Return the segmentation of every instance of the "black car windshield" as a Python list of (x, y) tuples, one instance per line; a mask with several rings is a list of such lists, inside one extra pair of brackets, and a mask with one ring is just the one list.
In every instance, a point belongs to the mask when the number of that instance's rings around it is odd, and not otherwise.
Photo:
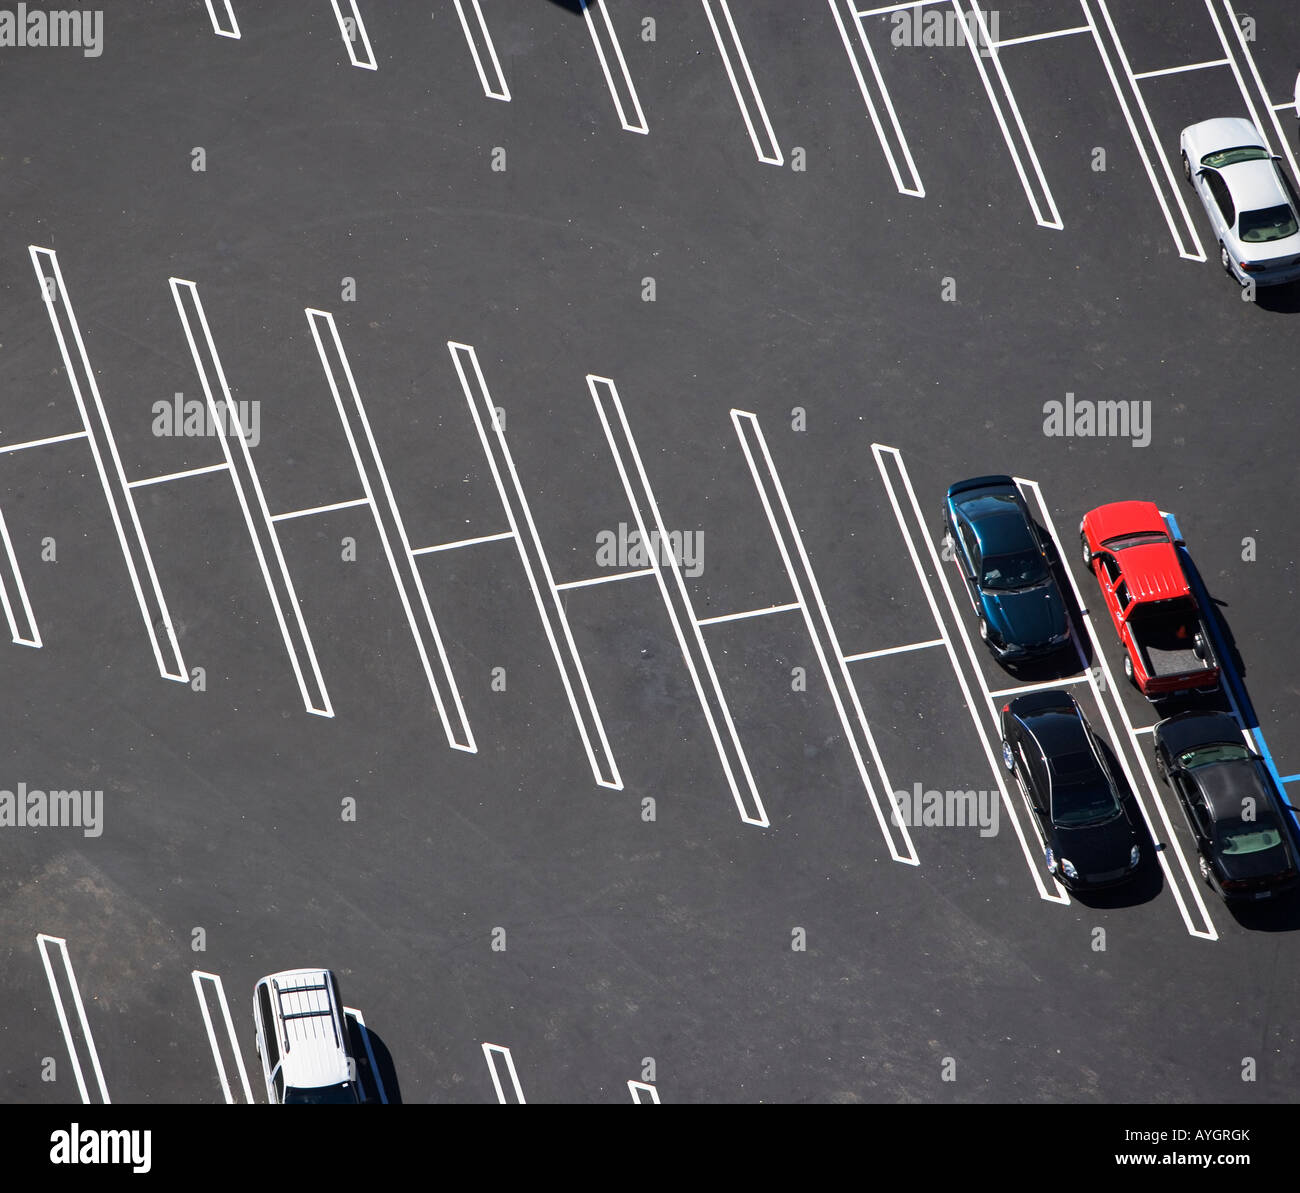
[(1033, 550), (985, 557), (980, 582), (982, 588), (997, 590), (1012, 590), (1026, 588), (1040, 584), (1048, 578), (1047, 568), (1041, 553)]
[(1201, 159), (1201, 164), (1214, 169), (1221, 169), (1229, 165), (1255, 160), (1267, 160), (1269, 156), (1267, 150), (1259, 146), (1241, 146), (1214, 152), (1204, 155)]
[(1216, 842), (1220, 853), (1226, 856), (1239, 856), (1263, 852), (1279, 846), (1282, 840), (1279, 825), (1269, 816), (1260, 816), (1250, 822), (1239, 818), (1220, 822), (1216, 827)]
[(357, 1104), (356, 1088), (349, 1082), (339, 1084), (321, 1087), (305, 1088), (290, 1088), (286, 1090), (284, 1104), (324, 1105), (329, 1104)]
[(1239, 220), (1238, 235), (1244, 243), (1263, 243), (1280, 240), (1296, 235), (1300, 229), (1294, 213), (1288, 204), (1284, 203), (1273, 207), (1241, 212)]
[(1054, 786), (1052, 794), (1052, 819), (1060, 827), (1079, 827), (1108, 821), (1119, 815), (1122, 810), (1113, 792), (1107, 783), (1095, 779)]
[(1228, 743), (1224, 742), (1199, 746), (1179, 754), (1177, 761), (1179, 766), (1188, 769), (1211, 764), (1244, 760), (1251, 757), (1250, 751), (1241, 743)]

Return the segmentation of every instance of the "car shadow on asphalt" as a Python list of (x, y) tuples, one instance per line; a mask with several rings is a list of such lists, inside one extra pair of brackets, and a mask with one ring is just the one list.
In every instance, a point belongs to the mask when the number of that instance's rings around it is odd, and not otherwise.
[(1283, 313), (1292, 314), (1300, 312), (1300, 281), (1282, 285), (1257, 288), (1254, 304), (1261, 309), (1275, 313)]
[(347, 1017), (351, 1046), (351, 1053), (356, 1062), (358, 1083), (363, 1091), (365, 1103), (380, 1104), (385, 1102), (390, 1105), (402, 1103), (400, 1085), (391, 1053), (381, 1037), (370, 1027), (363, 1025), (351, 1013)]

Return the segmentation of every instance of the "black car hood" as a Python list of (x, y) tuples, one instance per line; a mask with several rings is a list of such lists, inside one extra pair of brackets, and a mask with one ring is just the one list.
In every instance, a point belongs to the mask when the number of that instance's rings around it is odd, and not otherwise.
[(1030, 644), (1042, 643), (1066, 631), (1067, 621), (1064, 604), (1055, 584), (1049, 581), (1035, 587), (1021, 590), (1006, 590), (982, 589), (984, 604), (993, 628), (1008, 642)]
[(1056, 825), (1054, 829), (1054, 845), (1058, 858), (1069, 859), (1081, 877), (1117, 870), (1128, 866), (1132, 847), (1137, 841), (1131, 824), (1126, 815), (1121, 814), (1108, 821), (1100, 824), (1075, 827)]

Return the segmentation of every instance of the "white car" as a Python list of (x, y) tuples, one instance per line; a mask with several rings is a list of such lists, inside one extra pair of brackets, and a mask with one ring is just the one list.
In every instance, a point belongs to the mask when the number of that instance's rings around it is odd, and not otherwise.
[(1271, 155), (1255, 125), (1243, 118), (1229, 117), (1208, 120), (1185, 128), (1179, 137), (1184, 174), (1202, 201), (1219, 243), (1221, 265), (1239, 284), (1274, 285), (1300, 280), (1300, 204), (1278, 157)]
[(255, 1043), (262, 1066), (269, 1101), (273, 1104), (359, 1104), (361, 1098), (349, 1043), (348, 1025), (335, 976), (326, 969), (298, 969), (263, 977), (255, 986), (254, 1001)]

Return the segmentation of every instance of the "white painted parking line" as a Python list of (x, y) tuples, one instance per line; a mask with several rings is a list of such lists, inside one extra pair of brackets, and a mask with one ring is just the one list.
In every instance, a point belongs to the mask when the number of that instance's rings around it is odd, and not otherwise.
[(1088, 682), (1089, 677), (1086, 672), (1079, 675), (1031, 684), (1022, 684), (1012, 687), (990, 691), (989, 695), (994, 698), (998, 698), (1006, 696), (1018, 696), (1035, 691), (1056, 689), (1068, 685)]
[[(4, 549), (4, 568), (0, 572), (0, 598), (11, 633), (11, 639), (15, 644), (38, 648), (43, 645), (4, 516), (0, 510), (0, 536)], [(13, 602), (9, 592), (10, 581), (16, 589), (26, 624), (25, 630), (19, 626)]]
[[(1156, 855), (1189, 934), (1200, 939), (1217, 940), (1218, 934), (1172, 824), (1166, 807), (1153, 779), (1145, 754), (1138, 746), (1134, 727), (1107, 661), (1096, 626), (1069, 562), (1039, 484), (1016, 476), (1016, 484), (1032, 491), (1046, 527), (1061, 556), (1061, 565), (1068, 578), (1093, 649), (1093, 655), (1106, 679), (1101, 685), (1094, 670), (1088, 669), (1087, 677), (1110, 739), (1153, 841), (1160, 839), (1125, 751), (1119, 747), (1121, 740), (1111, 716), (1111, 706), (1118, 713), (1140, 766), (1148, 793), (1159, 811), (1164, 827), (1163, 837), (1167, 847)], [(1182, 877), (1203, 927), (1195, 922), (1168, 856), (1171, 851), (1178, 857)], [(1085, 662), (1082, 645), (1076, 640), (1075, 645), (1081, 662)]]
[(590, 586), (640, 577), (655, 575), (655, 568), (644, 568), (613, 573), (588, 579), (564, 582), (556, 585), (557, 589), (564, 590)]
[(1083, 33), (1087, 33), (1091, 31), (1088, 25), (1073, 27), (1049, 31), (1007, 39), (990, 42), (991, 47), (999, 50), (1006, 47), (1024, 44)]
[[(1134, 100), (1142, 115), (1146, 133), (1145, 139), (1133, 115), (1099, 25), (1093, 15), (1089, 0), (1080, 0), (1100, 56), (1159, 205), (1180, 257), (1200, 262), (1207, 259), (1169, 160), (1165, 153), (1137, 82), (1104, 0), (1096, 0)], [(1163, 184), (1152, 163), (1153, 153), (1163, 167)], [(1176, 223), (1170, 205), (1171, 196), (1181, 218), (1181, 226)]]
[(228, 470), (228, 466), (225, 462), (206, 466), (198, 467), (173, 473), (144, 478), (129, 482), (129, 487), (133, 489), (190, 477)]
[[(190, 678), (152, 559), (98, 385), (64, 282), (56, 251), (31, 245), (29, 252), (83, 426), (159, 671), (163, 678), (187, 684)], [(69, 333), (76, 346), (78, 362), (74, 365), (68, 342)], [(157, 629), (161, 625), (168, 643), (165, 655)], [(90, 415), (84, 395), (88, 394), (94, 407), (94, 419)], [(122, 509), (131, 528), (131, 536), (126, 533)], [(141, 571), (148, 577), (147, 589), (141, 582)], [(111, 465), (111, 474), (105, 463), (106, 454)]]
[(1269, 145), (1267, 132), (1255, 106), (1255, 98), (1250, 92), (1237, 60), (1238, 55), (1245, 61), (1256, 89), (1255, 94), (1268, 114), (1277, 142), (1291, 169), (1293, 179), (1300, 185), (1300, 169), (1290, 141), (1277, 116), (1277, 112), (1283, 108), (1291, 108), (1300, 113), (1295, 102), (1276, 104), (1270, 98), (1242, 28), (1230, 0), (1222, 0), (1223, 10), (1235, 35), (1234, 42), (1229, 42), (1212, 0), (1204, 0), (1219, 38), (1231, 60), (1234, 76), (1253, 121)]
[[(961, 0), (952, 0), (953, 6), (964, 28), (977, 31), (978, 36), (964, 38), (985, 89), (1024, 190), (1039, 226), (1056, 230), (1063, 230), (1063, 224), (1019, 107), (1003, 69), (999, 52), (991, 43), (991, 38), (984, 13), (977, 0), (969, 0), (970, 12), (963, 10)], [(991, 60), (1001, 96), (995, 94), (993, 83), (985, 66), (985, 52)], [(1009, 108), (1014, 119), (1014, 134), (1003, 111), (1003, 103)], [(1033, 173), (1032, 180), (1022, 160), (1022, 151), (1028, 157)]]
[(1138, 735), (1149, 733), (1153, 733), (1154, 729), (1154, 726), (1146, 726), (1142, 727), (1136, 727), (1131, 730), (1131, 734)]
[(37, 944), (55, 1006), (61, 1029), (66, 1043), (83, 1104), (91, 1104), (91, 1096), (87, 1086), (77, 1046), (72, 1036), (63, 999), (49, 954), (48, 946), (53, 945), (61, 956), (64, 970), (78, 1018), (82, 1037), (93, 1069), (100, 1099), (104, 1105), (111, 1103), (91, 1029), (87, 1019), (84, 1005), (72, 966), (65, 939), (43, 934), (37, 935)]
[[(674, 581), (674, 590), (693, 633), (689, 640), (656, 552), (651, 553), (651, 566), (677, 640), (689, 672), (740, 817), (744, 823), (767, 828), (770, 824), (696, 615), (675, 551), (668, 553), (668, 566)], [(646, 512), (654, 520), (659, 542), (671, 542), (615, 385), (611, 379), (588, 374), (587, 383), (643, 544), (652, 541), (646, 526)], [(717, 726), (718, 718), (725, 724), (728, 741), (736, 760), (735, 766)], [(751, 807), (747, 807), (736, 778), (736, 768), (742, 773)], [(631, 459), (638, 479), (634, 487), (625, 460), (625, 452)], [(709, 687), (706, 691), (692, 646), (709, 678)], [(619, 432), (617, 438), (606, 405), (612, 406)]]
[(941, 638), (889, 648), (858, 653), (844, 656), (844, 662), (854, 662), (945, 645), (945, 640)]
[(746, 619), (777, 613), (803, 609), (803, 607), (799, 602), (766, 607), (748, 611), (700, 619), (697, 624), (701, 626)]
[[(899, 193), (913, 197), (924, 197), (925, 192), (908, 144), (861, 19), (876, 12), (860, 14), (853, 9), (852, 0), (828, 0), (862, 97)], [(894, 139), (910, 176), (910, 182), (905, 182), (893, 147), (888, 138), (875, 100), (849, 35), (840, 6), (841, 2), (845, 5), (856, 29), (859, 43), (869, 66), (876, 91), (888, 116)], [(896, 8), (916, 7), (911, 4), (877, 11), (892, 11)]]
[[(170, 277), (169, 283), (175, 304), (205, 396), (212, 424), (217, 430), (226, 463), (306, 710), (315, 715), (330, 717), (334, 715), (311, 640), (256, 469), (238, 408), (232, 397), (195, 282)], [(196, 337), (190, 307), (202, 330), (205, 356)], [(254, 491), (259, 517), (255, 518), (247, 496), (247, 487)], [(240, 448), (239, 464), (230, 444), (231, 427)], [(214, 390), (214, 380), (220, 391), (226, 417), (219, 411)], [(267, 561), (268, 547), (278, 564), (274, 577)], [(305, 653), (311, 673), (310, 685), (299, 657)], [(286, 604), (293, 614), (292, 627), (285, 615)]]
[(622, 127), (626, 131), (648, 135), (648, 129), (638, 96), (604, 0), (596, 0), (595, 6), (601, 14), (605, 34), (608, 38), (613, 55), (617, 60), (629, 105), (635, 112), (635, 123), (629, 120), (628, 109), (610, 68), (607, 53), (602, 41), (602, 35), (591, 13), (591, 6), (587, 0), (581, 0), (582, 11)]
[(220, 975), (192, 970), (192, 980), (203, 1018), (226, 1104), (237, 1104), (231, 1088), (204, 987), (205, 983), (210, 984), (215, 994), (221, 1011), (230, 1049), (234, 1056), (242, 1088), (245, 1104), (253, 1104), (253, 1097), (234, 1025)]
[[(629, 1080), (627, 1084), (632, 1101), (637, 1104), (661, 1104), (658, 1092), (654, 1085), (647, 1083)], [(648, 1098), (643, 1099), (641, 1094), (647, 1094)]]
[(421, 548), (412, 549), (411, 554), (415, 556), (459, 549), (464, 547), (514, 539), (517, 537), (514, 531), (507, 531), (488, 535), (479, 536)]
[(524, 1096), (515, 1067), (510, 1048), (484, 1042), (482, 1047), (499, 1104), (509, 1104), (497, 1067), (495, 1057), (501, 1056), (504, 1060), (513, 1089), (515, 1104), (525, 1104)]
[[(454, 4), (485, 94), (489, 98), (509, 102), (511, 97), (495, 47), (481, 10), (479, 0), (454, 0)], [(482, 40), (496, 77), (495, 83), (489, 80), (475, 35), (471, 28), (464, 11), (464, 2), (471, 4), (477, 21), (478, 35)]]
[(214, 31), (217, 35), (237, 39), (241, 36), (232, 6), (232, 0), (222, 0), (225, 10), (226, 18), (229, 23), (229, 28), (224, 28), (221, 24), (215, 8), (214, 0), (205, 0), (207, 9)]
[[(478, 752), (451, 666), (420, 571), (412, 553), (410, 541), (332, 313), (306, 307), (305, 314), (334, 403), (385, 554), (397, 593), (449, 746), (470, 753)], [(434, 673), (426, 631), (439, 662), (439, 673)], [(415, 617), (411, 589), (419, 601), (423, 617), (422, 622)], [(371, 474), (377, 475), (384, 501), (377, 497)], [(340, 373), (347, 387), (350, 402), (345, 402), (339, 378)], [(329, 329), (329, 350), (322, 336), (322, 327)], [(360, 446), (363, 441), (366, 449), (364, 459)], [(455, 726), (450, 710), (455, 707)]]
[[(773, 131), (768, 115), (726, 0), (716, 0), (725, 19), (728, 38), (724, 37), (713, 11), (712, 0), (701, 0), (751, 141), (760, 162), (780, 166), (784, 164), (784, 155)], [(766, 140), (760, 140), (750, 110), (750, 99), (758, 110)], [(742, 90), (732, 63), (732, 51), (740, 61), (746, 83), (746, 89)]]
[[(992, 713), (993, 704), (975, 652), (937, 552), (925, 531), (925, 522), (900, 450), (873, 442), (872, 450), (891, 506), (937, 629), (942, 638), (974, 728), (983, 748), (988, 766), (1001, 794), (1004, 808), (1011, 822), (1032, 879), (1042, 900), (1068, 905), (1070, 900), (1064, 887), (1053, 877), (1051, 891), (1045, 884), (1042, 867), (1030, 848), (1006, 779), (1006, 773), (993, 748), (987, 727), (961, 665), (916, 545), (916, 533), (925, 541), (933, 570), (945, 592), (948, 604), (984, 698), (985, 707)], [(909, 497), (917, 531), (908, 523), (885, 463), (886, 454), (891, 457)], [(1036, 834), (1038, 829), (1031, 815), (1030, 820)]]
[[(330, 0), (332, 5), (352, 66), (377, 71), (377, 62), (357, 4), (357, 0), (347, 0), (352, 14), (345, 18), (339, 0)], [(363, 54), (358, 55), (358, 41)]]
[(859, 10), (853, 9), (854, 15), (862, 18), (891, 13), (902, 10), (923, 7), (930, 4), (947, 2), (947, 0), (902, 0), (904, 1), (866, 10)]
[(319, 506), (284, 512), (272, 516), (272, 522), (278, 522), (346, 509), (372, 505), (371, 499), (367, 497), (342, 501)]
[(1226, 65), (1230, 65), (1230, 59), (1226, 58), (1214, 60), (1134, 73), (1133, 78), (1138, 80), (1170, 75)]
[[(519, 554), (522, 565), (594, 777), (598, 785), (622, 791), (623, 785), (590, 685), (531, 510), (506, 439), (502, 421), (498, 419), (474, 347), (450, 341), (448, 347)], [(546, 587), (546, 599), (538, 582), (538, 569)], [(509, 477), (509, 490), (503, 481), (502, 466)], [(466, 368), (472, 369), (474, 380), (472, 387)], [(526, 539), (520, 528), (521, 519), (527, 531)], [(488, 436), (487, 425), (491, 426), (495, 437)]]
[[(732, 422), (801, 612), (852, 755), (861, 781), (893, 860), (917, 866), (919, 862), (907, 826), (907, 818), (900, 814), (889, 777), (868, 722), (793, 512), (756, 414), (731, 409)], [(862, 754), (865, 745), (879, 776), (890, 811), (887, 816)], [(764, 472), (760, 476), (750, 436), (762, 457)], [(782, 517), (779, 522), (774, 512), (772, 496), (780, 506)], [(896, 844), (891, 829), (897, 829), (902, 842), (902, 849)], [(811, 594), (813, 605), (808, 604), (805, 589)]]
[(369, 1065), (370, 1073), (374, 1080), (381, 1104), (387, 1105), (388, 1101), (385, 1088), (376, 1062), (370, 1035), (361, 1011), (355, 1008), (343, 1007), (345, 1015), (354, 1019), (360, 1030)]
[(0, 446), (0, 454), (15, 452), (31, 448), (88, 438), (88, 431), (81, 431), (3, 446)]

